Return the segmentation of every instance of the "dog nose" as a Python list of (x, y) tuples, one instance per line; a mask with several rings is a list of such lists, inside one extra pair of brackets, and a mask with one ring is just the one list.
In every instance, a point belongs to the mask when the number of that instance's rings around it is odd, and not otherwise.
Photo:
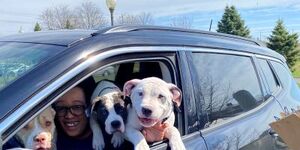
[(142, 108), (142, 113), (147, 117), (148, 117), (152, 114), (152, 110), (151, 110), (147, 108), (142, 107), (144, 108)]
[(111, 122), (111, 126), (115, 129), (116, 129), (120, 128), (121, 124), (121, 122), (117, 120), (115, 120)]
[(46, 137), (42, 136), (36, 136), (35, 138), (34, 136), (34, 141), (38, 143), (42, 143), (46, 141)]

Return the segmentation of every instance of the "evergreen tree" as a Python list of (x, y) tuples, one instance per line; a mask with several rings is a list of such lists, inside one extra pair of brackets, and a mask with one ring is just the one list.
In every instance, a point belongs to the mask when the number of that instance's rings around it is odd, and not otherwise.
[(68, 19), (66, 22), (66, 24), (64, 28), (65, 29), (73, 29), (73, 27)]
[(248, 28), (244, 24), (244, 20), (242, 20), (235, 7), (234, 6), (228, 7), (230, 6), (226, 6), (225, 11), (223, 15), (221, 20), (218, 23), (218, 27), (217, 32), (225, 33), (230, 34), (246, 37), (250, 37), (250, 32)]
[(296, 33), (292, 34), (289, 34), (289, 33), (286, 29), (282, 20), (280, 18), (277, 22), (277, 24), (273, 30), (271, 35), (268, 38), (269, 42), (267, 43), (267, 47), (276, 51), (281, 54), (286, 58), (288, 66), (292, 69), (299, 56), (299, 50), (295, 49), (297, 48), (298, 40), (298, 36)]
[(41, 31), (41, 27), (40, 27), (39, 23), (36, 23), (34, 29), (35, 33), (37, 31)]

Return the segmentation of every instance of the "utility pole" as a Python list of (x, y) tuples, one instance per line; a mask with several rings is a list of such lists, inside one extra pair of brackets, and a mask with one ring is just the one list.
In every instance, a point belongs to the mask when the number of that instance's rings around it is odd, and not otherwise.
[(211, 30), (212, 22), (213, 20), (211, 18), (209, 29), (210, 32)]

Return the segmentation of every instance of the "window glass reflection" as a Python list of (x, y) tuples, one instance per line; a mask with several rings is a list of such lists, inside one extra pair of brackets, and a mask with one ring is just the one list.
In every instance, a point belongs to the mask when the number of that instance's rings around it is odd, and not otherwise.
[(211, 126), (229, 117), (235, 116), (241, 113), (252, 109), (256, 107), (258, 103), (262, 101), (263, 99), (258, 80), (253, 64), (250, 58), (248, 57), (220, 54), (198, 53), (194, 53), (192, 57), (194, 63), (196, 67), (196, 72), (198, 75), (200, 82), (200, 87), (197, 87), (201, 93), (202, 98), (204, 102), (201, 106), (202, 110), (206, 111), (208, 118), (208, 124), (205, 126)]

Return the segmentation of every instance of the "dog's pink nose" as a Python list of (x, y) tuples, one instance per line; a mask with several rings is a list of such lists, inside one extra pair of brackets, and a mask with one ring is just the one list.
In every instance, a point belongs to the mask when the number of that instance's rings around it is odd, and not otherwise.
[(39, 136), (34, 137), (34, 141), (40, 143), (42, 143), (46, 141), (46, 136), (42, 135), (37, 135)]

